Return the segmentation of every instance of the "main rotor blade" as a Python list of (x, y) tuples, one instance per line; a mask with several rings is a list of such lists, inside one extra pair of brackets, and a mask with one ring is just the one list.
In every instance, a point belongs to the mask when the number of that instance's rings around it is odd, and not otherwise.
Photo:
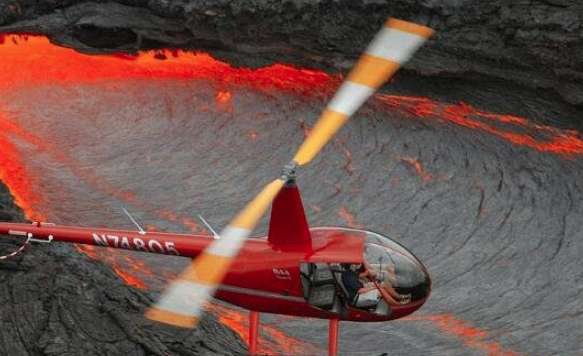
[(378, 33), (325, 110), (308, 137), (297, 152), (294, 161), (301, 166), (310, 162), (345, 123), (379, 87), (383, 85), (403, 64), (407, 62), (422, 44), (433, 34), (433, 30), (424, 26), (391, 18), (385, 24), (382, 30)]
[(289, 178), (293, 178), (296, 165), (304, 165), (310, 162), (356, 110), (387, 80), (391, 77), (432, 34), (433, 30), (426, 27), (394, 19), (389, 19), (359, 61), (319, 119), (310, 135), (299, 149), (292, 163), (284, 168), (283, 175), (266, 186), (231, 222), (221, 233), (221, 239), (215, 240), (170, 286), (164, 293), (158, 303), (146, 313), (147, 318), (182, 327), (193, 327), (198, 323), (204, 303), (210, 299), (226, 274), (233, 260), (241, 248), (244, 242)]
[(221, 238), (214, 241), (170, 286), (164, 293), (158, 303), (145, 314), (147, 318), (181, 327), (193, 327), (198, 323), (204, 303), (210, 299), (219, 285), (241, 247), (285, 183), (285, 179), (279, 178), (269, 184), (242, 210), (220, 234)]

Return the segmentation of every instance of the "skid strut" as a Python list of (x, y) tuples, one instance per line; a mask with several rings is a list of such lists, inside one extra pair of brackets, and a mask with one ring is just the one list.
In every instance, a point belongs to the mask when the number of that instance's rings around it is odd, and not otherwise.
[(250, 311), (249, 316), (249, 351), (250, 355), (257, 355), (257, 347), (259, 334), (258, 333), (259, 320), (260, 318), (259, 312), (255, 311)]
[(337, 356), (338, 348), (338, 344), (339, 324), (339, 320), (337, 319), (330, 319), (329, 324), (329, 343), (328, 347), (329, 351), (329, 356)]

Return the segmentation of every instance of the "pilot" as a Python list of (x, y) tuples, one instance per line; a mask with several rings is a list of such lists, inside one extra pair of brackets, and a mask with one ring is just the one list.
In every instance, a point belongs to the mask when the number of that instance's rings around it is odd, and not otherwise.
[[(364, 308), (375, 306), (378, 302), (379, 296), (378, 290), (368, 277), (371, 273), (361, 264), (343, 264), (343, 270), (341, 275), (343, 284), (347, 292), (349, 304)], [(358, 300), (356, 297), (358, 294)]]
[(346, 290), (349, 303), (352, 304), (358, 292), (363, 286), (359, 278), (358, 267), (360, 265), (356, 265), (347, 263), (342, 265), (343, 268), (341, 274), (342, 283)]

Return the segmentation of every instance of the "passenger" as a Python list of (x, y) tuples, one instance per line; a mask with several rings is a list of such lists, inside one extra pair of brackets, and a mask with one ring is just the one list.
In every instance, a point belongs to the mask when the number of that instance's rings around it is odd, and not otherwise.
[(389, 264), (386, 270), (387, 274), (380, 284), (381, 293), (387, 302), (392, 305), (399, 305), (408, 304), (411, 300), (411, 296), (401, 294), (396, 291), (393, 286), (397, 280), (395, 270), (395, 265)]
[[(378, 287), (381, 294), (389, 305), (397, 306), (409, 303), (411, 299), (411, 295), (403, 295), (397, 292), (393, 287), (397, 284), (396, 265), (399, 260), (399, 254), (394, 254), (391, 250), (372, 244), (367, 244), (365, 247), (365, 256), (364, 265), (367, 272), (367, 276)], [(368, 262), (375, 261), (378, 259), (378, 264), (372, 265)]]
[(377, 273), (373, 267), (365, 260), (363, 260), (364, 272), (361, 273), (362, 277), (367, 277), (373, 280), (377, 278)]

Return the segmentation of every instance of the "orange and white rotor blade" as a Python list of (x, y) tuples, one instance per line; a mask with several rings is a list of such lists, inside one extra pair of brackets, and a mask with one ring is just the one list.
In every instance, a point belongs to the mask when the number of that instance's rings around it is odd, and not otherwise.
[(297, 153), (293, 160), (300, 166), (307, 164), (317, 155), (326, 144), (346, 122), (378, 88), (384, 84), (402, 65), (408, 61), (417, 50), (434, 32), (431, 28), (397, 19), (390, 18), (376, 36), (322, 114), (310, 134)]
[(231, 222), (220, 234), (220, 239), (215, 240), (169, 287), (163, 294), (157, 304), (147, 311), (146, 317), (150, 319), (181, 327), (194, 327), (198, 322), (204, 305), (212, 296), (226, 274), (233, 260), (237, 255), (245, 240), (262, 217), (285, 183), (285, 179), (278, 178), (266, 186)]
[(260, 194), (243, 209), (220, 234), (221, 238), (213, 242), (170, 286), (164, 293), (158, 303), (146, 313), (147, 318), (182, 327), (194, 327), (199, 320), (204, 303), (210, 299), (226, 274), (233, 260), (241, 248), (244, 242), (288, 179), (292, 178), (296, 165), (304, 165), (310, 162), (356, 110), (386, 81), (392, 76), (432, 34), (433, 30), (423, 26), (390, 18), (376, 37), (343, 84), (322, 115), (309, 136), (299, 149), (291, 165), (285, 166), (283, 175), (266, 186)]

